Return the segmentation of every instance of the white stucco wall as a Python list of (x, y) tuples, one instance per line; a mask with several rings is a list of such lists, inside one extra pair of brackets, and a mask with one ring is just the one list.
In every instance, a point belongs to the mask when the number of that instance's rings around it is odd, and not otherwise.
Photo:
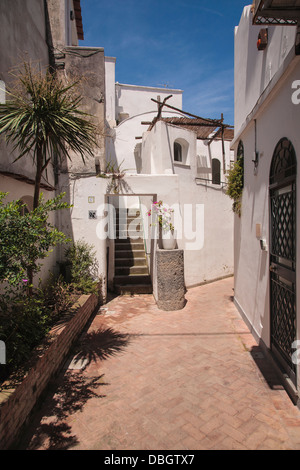
[(116, 126), (116, 119), (115, 110), (116, 104), (115, 100), (116, 96), (115, 89), (115, 68), (116, 58), (112, 57), (105, 57), (105, 98), (106, 118), (108, 125), (112, 127)]
[[(299, 159), (300, 151), (300, 144), (299, 133), (296, 124), (300, 118), (300, 105), (294, 105), (291, 99), (292, 91), (292, 83), (300, 77), (300, 63), (290, 76), (281, 82), (281, 87), (275, 94), (268, 106), (256, 114), (257, 126), (257, 147), (260, 157), (257, 175), (254, 174), (254, 166), (252, 162), (255, 138), (254, 129), (254, 123), (249, 124), (241, 136), (245, 151), (245, 186), (242, 203), (242, 218), (236, 220), (235, 257), (235, 294), (236, 300), (251, 324), (257, 337), (261, 338), (269, 346), (270, 333), (269, 328), (270, 319), (269, 310), (269, 250), (265, 252), (261, 251), (259, 241), (256, 237), (256, 224), (261, 224), (262, 238), (266, 239), (269, 248), (269, 176), (271, 162), (275, 148), (281, 138), (286, 137), (291, 141)], [(299, 229), (299, 216), (296, 224), (298, 224), (297, 233)], [(298, 200), (296, 204), (300, 204), (298, 190)], [(299, 236), (297, 250), (299, 254)], [(297, 183), (299, 185), (299, 172)], [(298, 275), (300, 275), (298, 262)]]
[[(22, 67), (23, 61), (30, 61), (35, 65), (39, 64), (40, 68), (48, 65), (49, 56), (48, 49), (46, 42), (46, 35), (44, 2), (40, 0), (29, 0), (25, 2), (22, 0), (15, 0), (12, 7), (12, 0), (2, 0), (0, 3), (0, 42), (2, 45), (0, 52), (0, 78), (8, 89), (12, 82), (12, 77), (11, 73), (12, 69), (16, 72), (16, 67)], [(36, 171), (31, 158), (26, 156), (14, 163), (14, 161), (18, 155), (18, 151), (12, 152), (12, 147), (6, 145), (4, 137), (0, 137), (0, 169), (25, 175), (33, 179)], [(51, 168), (49, 166), (48, 175), (51, 185), (53, 181)], [(2, 102), (4, 97), (2, 91)], [(6, 99), (9, 99), (7, 92)]]
[(245, 121), (248, 115), (256, 104), (265, 89), (283, 65), (289, 54), (293, 50), (295, 45), (296, 27), (286, 26), (268, 26), (268, 45), (265, 51), (258, 51), (257, 46), (258, 35), (260, 31), (265, 26), (252, 26), (252, 20), (251, 5), (244, 8), (239, 25), (235, 31), (235, 132), (238, 133)]
[[(208, 146), (197, 140), (195, 132), (173, 126), (159, 120), (152, 131), (144, 134), (143, 145), (143, 162), (142, 173), (148, 171), (154, 175), (177, 175), (178, 181), (178, 199), (176, 200), (183, 225), (176, 227), (178, 248), (184, 250), (185, 270), (185, 280), (188, 287), (233, 274), (233, 221), (232, 202), (225, 193), (226, 189), (225, 185), (212, 185), (210, 181), (195, 180), (198, 175), (203, 176), (203, 168), (198, 167), (199, 162), (198, 151), (202, 156), (202, 163), (205, 156), (207, 168), (206, 177), (211, 180), (211, 158), (220, 158), (222, 166), (222, 142), (215, 142)], [(187, 164), (174, 163), (173, 144), (180, 137), (188, 146)], [(228, 165), (233, 156), (229, 146), (229, 142), (225, 142), (226, 158)]]
[[(294, 49), (295, 29), (282, 27), (271, 28), (270, 42), (265, 52), (258, 52), (254, 41), (258, 28), (251, 25), (248, 9), (243, 14), (239, 28), (236, 34), (236, 61), (235, 68), (236, 80), (235, 103), (237, 128), (233, 146), (236, 150), (240, 139), (243, 143), (245, 154), (245, 184), (242, 202), (242, 217), (235, 220), (235, 301), (258, 341), (262, 339), (266, 346), (270, 348), (270, 270), (270, 241), (269, 225), (270, 221), (269, 200), (269, 181), (270, 167), (274, 151), (279, 140), (285, 137), (291, 141), (294, 147), (298, 162), (300, 154), (300, 144), (298, 124), (300, 117), (300, 104), (293, 104), (294, 82), (300, 79), (300, 58), (295, 56)], [(300, 240), (297, 236), (297, 289), (296, 296), (300, 295), (299, 277), (300, 273)], [(259, 239), (256, 235), (256, 224), (261, 225), (261, 237), (267, 241), (267, 251), (261, 251)], [(254, 172), (253, 158), (256, 144), (259, 160), (258, 170)], [(297, 233), (299, 233), (299, 220), (300, 195), (297, 189)], [(297, 310), (297, 337), (300, 338), (300, 310), (298, 305)], [(271, 81), (266, 79), (270, 70), (272, 74)], [(298, 171), (297, 184), (299, 189), (300, 176)], [(255, 137), (255, 120), (257, 132)], [(244, 79), (245, 85), (241, 86)]]
[[(148, 87), (113, 83), (114, 77), (114, 68), (115, 64), (113, 60), (106, 58), (105, 66), (106, 70), (106, 89), (108, 94), (106, 96), (106, 117), (107, 121), (110, 126), (107, 130), (106, 135), (106, 161), (111, 163), (116, 167), (121, 165), (121, 169), (133, 173), (140, 173), (139, 149), (142, 140), (140, 139), (149, 126), (141, 123), (143, 122), (151, 122), (157, 115), (158, 110), (157, 104), (150, 100), (153, 99), (157, 100), (159, 96), (162, 102), (168, 95), (174, 95), (166, 103), (181, 110), (182, 104), (182, 91), (162, 88)], [(163, 117), (178, 115), (180, 114), (164, 107)], [(115, 114), (113, 119), (109, 119), (113, 114), (112, 107), (115, 103)], [(114, 118), (118, 122), (115, 128)]]
[[(66, 201), (73, 206), (68, 212), (59, 214), (58, 223), (59, 229), (62, 231), (75, 242), (82, 240), (94, 247), (95, 252), (98, 265), (98, 274), (104, 279), (103, 292), (104, 298), (106, 290), (106, 257), (107, 239), (100, 234), (98, 225), (105, 216), (105, 209), (104, 205), (106, 200), (107, 180), (93, 176), (84, 178), (66, 175), (61, 175), (60, 182), (60, 191), (66, 192)], [(89, 211), (96, 211), (96, 219), (89, 218)], [(64, 260), (64, 253), (62, 249), (60, 252), (60, 259)]]
[(182, 109), (182, 90), (171, 89), (155, 87), (149, 87), (116, 83), (116, 118), (121, 113), (127, 114), (131, 117), (153, 111), (157, 111), (157, 104), (151, 101), (151, 99), (158, 100), (159, 96), (162, 102), (167, 96), (172, 95), (172, 98), (168, 99), (167, 104), (177, 108)]
[[(230, 199), (225, 196), (225, 185), (213, 185), (209, 182), (195, 181), (196, 176), (212, 179), (211, 165), (213, 157), (221, 161), (221, 180), (224, 182), (222, 141), (215, 141), (209, 146), (197, 140), (195, 132), (158, 121), (152, 130), (148, 132), (149, 124), (145, 125), (141, 122), (152, 122), (157, 115), (158, 109), (157, 104), (152, 99), (163, 101), (167, 96), (173, 95), (166, 103), (182, 110), (182, 91), (122, 84), (116, 83), (115, 103), (116, 107), (115, 117), (118, 123), (116, 127), (108, 129), (106, 143), (106, 160), (117, 166), (121, 165), (121, 170), (126, 171), (125, 181), (129, 184), (128, 191), (132, 194), (139, 194), (140, 202), (145, 205), (144, 211), (149, 210), (154, 199), (162, 200), (166, 204), (175, 205), (181, 218), (177, 234), (179, 248), (185, 250), (185, 279), (187, 287), (228, 275), (233, 274), (233, 216)], [(109, 62), (106, 58), (106, 88), (109, 94), (106, 98), (107, 108), (106, 115), (108, 120), (114, 76), (114, 61)], [(174, 162), (174, 140), (181, 142), (187, 150), (184, 164)], [(112, 198), (114, 205), (122, 205), (127, 207), (138, 206), (138, 200), (131, 197)], [(182, 117), (181, 112), (164, 107), (162, 117)], [(225, 142), (226, 168), (228, 169), (233, 156), (230, 150), (229, 142)], [(147, 245), (149, 258), (153, 260), (150, 255), (151, 244), (149, 239)]]
[[(21, 181), (18, 181), (13, 178), (0, 175), (0, 192), (8, 193), (3, 202), (5, 204), (12, 201), (16, 201), (21, 199), (28, 204), (30, 210), (32, 207), (28, 202), (33, 204), (34, 186)], [(39, 279), (46, 280), (49, 276), (49, 272), (58, 272), (58, 267), (57, 263), (59, 250), (57, 246), (41, 263), (41, 271), (36, 276), (34, 280), (35, 284), (38, 285)], [(46, 191), (48, 190), (40, 189), (45, 201), (46, 201), (55, 196), (54, 192)], [(49, 213), (49, 223), (55, 225), (57, 213)], [(19, 243), (23, 243), (21, 239)]]
[[(223, 157), (223, 146), (221, 140), (215, 140), (209, 146), (205, 141), (201, 140), (197, 140), (197, 160), (196, 164), (197, 170), (197, 177), (210, 180), (212, 179), (212, 160), (217, 158), (220, 162), (221, 166), (221, 182), (226, 183), (226, 173), (230, 168), (231, 163), (234, 159), (234, 152), (230, 149), (231, 142), (228, 141), (224, 141), (224, 150), (225, 154)], [(225, 164), (225, 170), (224, 167), (224, 162)]]

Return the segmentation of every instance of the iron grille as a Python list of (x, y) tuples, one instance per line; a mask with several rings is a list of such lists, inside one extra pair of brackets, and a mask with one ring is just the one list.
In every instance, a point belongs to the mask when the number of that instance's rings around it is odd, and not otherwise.
[(292, 345), (296, 337), (296, 299), (294, 291), (291, 289), (284, 283), (279, 280), (275, 274), (272, 274), (271, 292), (272, 298), (272, 340), (273, 344), (280, 353), (292, 370), (295, 370), (295, 366), (292, 362), (292, 356), (293, 352)]
[(277, 184), (287, 179), (288, 178), (296, 175), (296, 165), (297, 167), (295, 151), (293, 146), (289, 140), (284, 138), (279, 141), (276, 147), (273, 158), (270, 173), (270, 185)]
[(292, 361), (293, 350), (292, 345), (296, 338), (296, 251), (296, 184), (297, 162), (294, 147), (288, 139), (284, 138), (279, 141), (274, 152), (270, 173), (270, 209), (271, 213), (270, 236), (271, 254), (270, 258), (271, 266), (270, 290), (271, 326), (271, 340), (272, 350), (278, 353), (286, 371), (292, 380), (295, 381), (296, 369)]
[(296, 205), (294, 184), (292, 190), (288, 192), (271, 196), (272, 225), (271, 230), (271, 238), (272, 256), (276, 256), (292, 262), (296, 262), (296, 242), (295, 238), (296, 224), (296, 218), (295, 209)]

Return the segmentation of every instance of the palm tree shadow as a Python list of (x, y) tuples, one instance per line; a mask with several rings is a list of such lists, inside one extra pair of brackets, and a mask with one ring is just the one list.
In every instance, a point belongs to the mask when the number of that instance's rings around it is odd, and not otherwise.
[[(75, 367), (71, 369), (64, 370), (60, 375), (48, 388), (48, 394), (43, 403), (43, 405), (32, 421), (21, 443), (19, 444), (18, 449), (34, 450), (41, 448), (49, 450), (65, 450), (76, 446), (79, 442), (76, 435), (72, 434), (72, 429), (67, 422), (67, 418), (71, 415), (82, 410), (87, 401), (93, 398), (105, 398), (105, 394), (99, 394), (99, 389), (107, 385), (104, 380), (104, 375), (96, 376), (92, 377), (84, 373), (85, 368), (93, 361), (106, 359), (121, 352), (129, 342), (129, 335), (117, 332), (110, 328), (105, 328), (89, 333), (85, 333), (77, 345), (75, 350), (76, 354), (72, 361)], [(76, 372), (72, 370), (76, 368), (76, 362), (79, 366)]]
[(78, 444), (78, 440), (76, 436), (72, 434), (72, 430), (67, 422), (67, 418), (71, 415), (82, 410), (87, 401), (92, 398), (102, 398), (106, 396), (98, 393), (100, 386), (108, 385), (103, 381), (103, 376), (91, 377), (87, 377), (80, 373), (75, 373), (71, 371), (65, 371), (65, 373), (60, 375), (47, 389), (47, 395), (39, 411), (37, 411), (26, 431), (24, 437), (17, 447), (19, 449), (33, 450), (43, 448), (47, 450), (65, 450)]
[(87, 367), (92, 362), (99, 360), (103, 360), (122, 352), (128, 344), (130, 339), (129, 334), (124, 334), (116, 331), (111, 328), (103, 328), (93, 332), (89, 332), (82, 336), (80, 343), (76, 347), (75, 355), (73, 359), (73, 364), (81, 364), (83, 369)]

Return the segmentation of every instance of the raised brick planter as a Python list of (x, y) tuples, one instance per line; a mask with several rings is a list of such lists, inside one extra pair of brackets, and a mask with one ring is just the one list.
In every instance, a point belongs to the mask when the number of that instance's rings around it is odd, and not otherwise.
[[(10, 448), (18, 437), (21, 429), (26, 422), (35, 405), (52, 378), (56, 375), (64, 363), (70, 351), (71, 346), (81, 333), (87, 322), (99, 303), (99, 297), (94, 294), (89, 295), (82, 295), (74, 305), (68, 314), (66, 322), (53, 328), (45, 345), (36, 350), (35, 354), (23, 378), (12, 388), (3, 387), (3, 391), (0, 391), (0, 450), (6, 450)], [(4, 385), (9, 386), (9, 381)]]

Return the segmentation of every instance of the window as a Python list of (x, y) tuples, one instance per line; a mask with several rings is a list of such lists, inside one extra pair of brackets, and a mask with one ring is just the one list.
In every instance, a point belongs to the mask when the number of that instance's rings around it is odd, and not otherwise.
[(182, 162), (182, 149), (181, 145), (177, 142), (174, 142), (174, 161), (177, 162)]
[(292, 143), (286, 138), (282, 138), (278, 143), (275, 149), (273, 156), (270, 173), (270, 184), (278, 183), (296, 174), (297, 161), (296, 156), (295, 150)]
[(221, 164), (219, 159), (214, 158), (213, 160), (212, 158), (212, 183), (218, 185), (222, 184), (221, 183)]
[(174, 163), (182, 164), (183, 165), (189, 165), (189, 142), (182, 138), (178, 138), (174, 141), (173, 148), (173, 155)]
[(244, 159), (244, 146), (242, 141), (240, 141), (238, 146), (237, 155), (237, 160)]

